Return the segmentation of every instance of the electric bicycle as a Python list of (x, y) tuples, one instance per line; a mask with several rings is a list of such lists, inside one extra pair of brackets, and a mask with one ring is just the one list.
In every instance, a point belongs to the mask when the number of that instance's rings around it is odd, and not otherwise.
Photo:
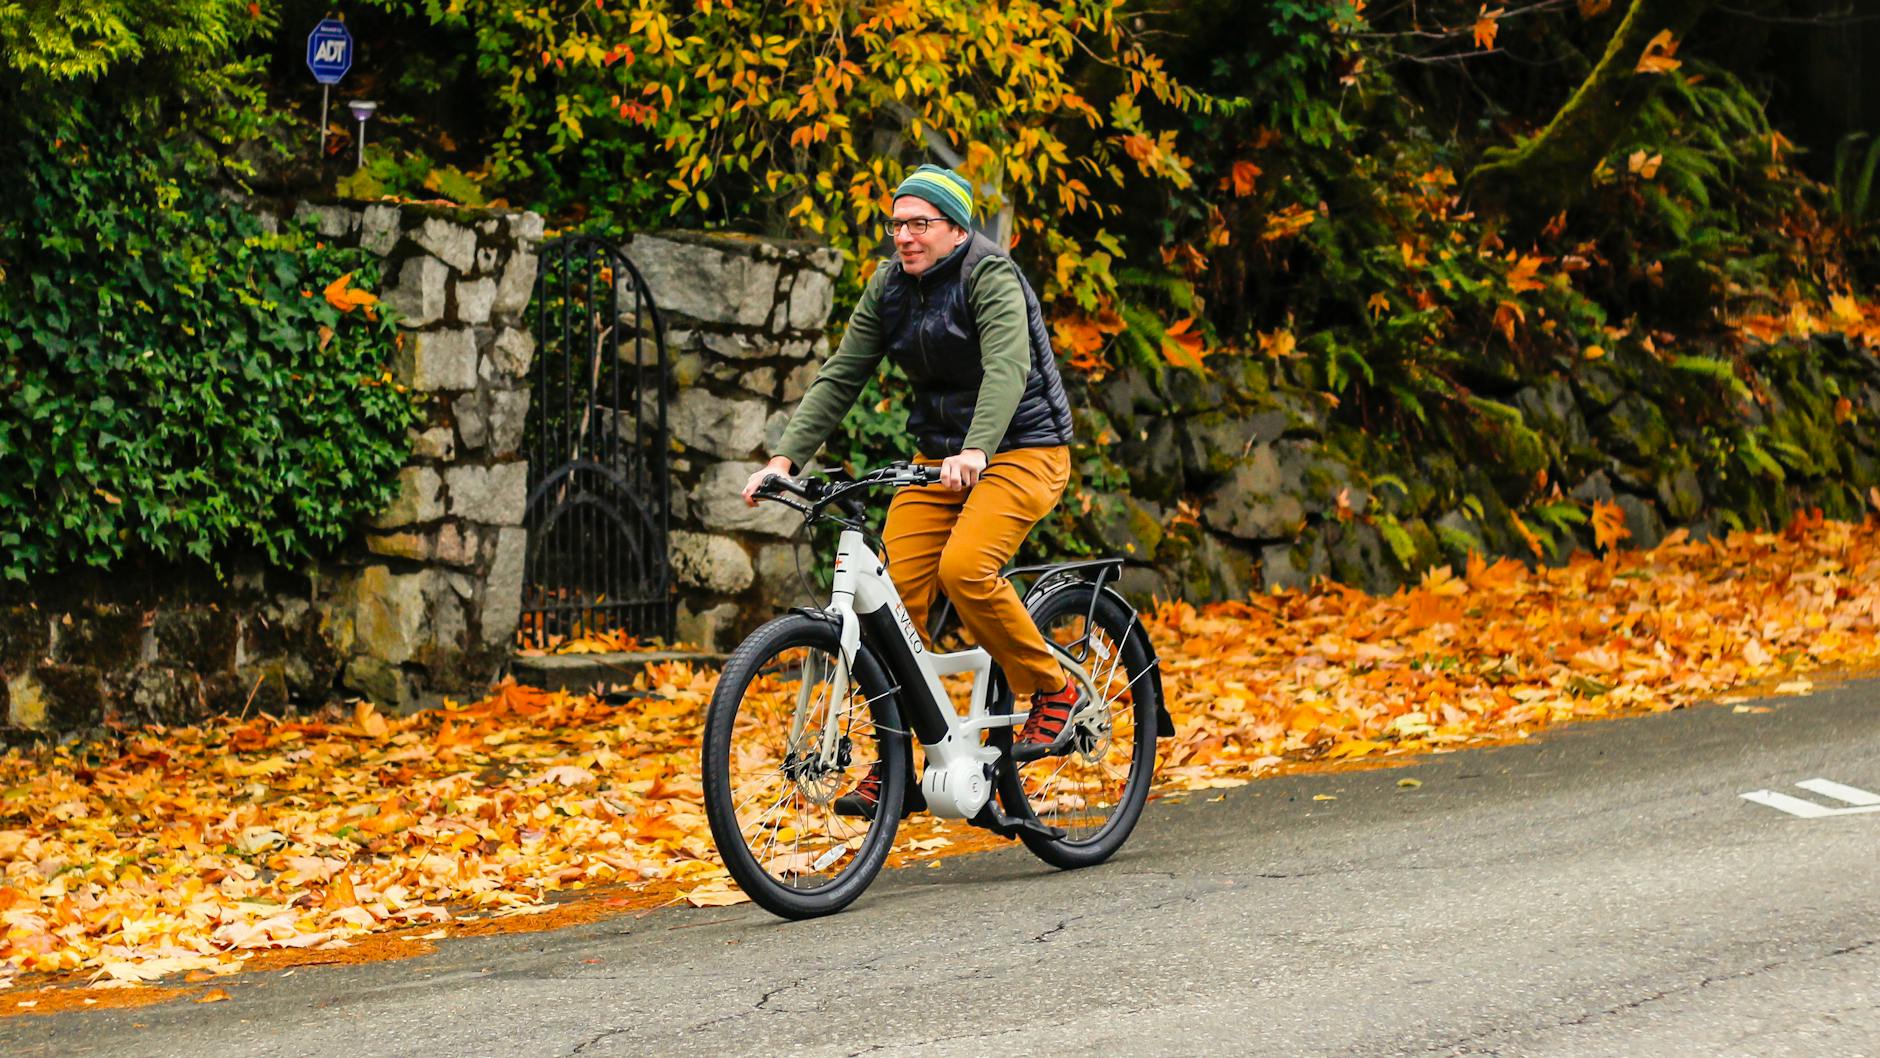
[[(701, 752), (707, 818), (717, 847), (733, 879), (759, 906), (788, 919), (839, 912), (861, 894), (886, 862), (910, 798), (934, 815), (958, 819), (1020, 841), (1043, 861), (1063, 869), (1101, 864), (1120, 849), (1138, 821), (1153, 779), (1157, 738), (1172, 734), (1155, 651), (1137, 613), (1114, 588), (1121, 558), (1017, 568), (1031, 580), (1023, 601), (1050, 648), (1082, 693), (1064, 752), (1020, 766), (1009, 755), (1016, 730), (1026, 719), (985, 649), (975, 646), (943, 653), (931, 649), (908, 615), (867, 525), (859, 496), (866, 489), (936, 486), (939, 468), (896, 463), (851, 480), (768, 478), (754, 495), (793, 508), (809, 522), (832, 521), (841, 526), (828, 605), (796, 608), (755, 630), (728, 658), (710, 702)], [(838, 803), (876, 768), (875, 802), (864, 812), (845, 812)], [(914, 740), (924, 752), (919, 776), (912, 775)]]

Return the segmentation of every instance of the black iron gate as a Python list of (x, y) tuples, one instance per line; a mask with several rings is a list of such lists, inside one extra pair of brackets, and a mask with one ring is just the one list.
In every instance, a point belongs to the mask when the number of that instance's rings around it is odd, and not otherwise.
[(547, 242), (541, 249), (538, 277), (530, 311), (537, 346), (526, 447), (529, 464), (528, 543), (521, 628), (525, 640), (545, 649), (564, 639), (620, 633), (637, 638), (672, 638), (674, 592), (668, 552), (669, 502), (667, 408), (669, 374), (662, 326), (645, 282), (618, 246), (603, 238), (579, 234)]

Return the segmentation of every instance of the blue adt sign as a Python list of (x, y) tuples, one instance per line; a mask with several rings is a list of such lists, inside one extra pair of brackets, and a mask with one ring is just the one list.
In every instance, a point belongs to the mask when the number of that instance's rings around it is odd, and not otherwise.
[(317, 82), (327, 86), (338, 83), (351, 68), (353, 53), (353, 39), (343, 23), (335, 19), (323, 19), (308, 37), (306, 61)]

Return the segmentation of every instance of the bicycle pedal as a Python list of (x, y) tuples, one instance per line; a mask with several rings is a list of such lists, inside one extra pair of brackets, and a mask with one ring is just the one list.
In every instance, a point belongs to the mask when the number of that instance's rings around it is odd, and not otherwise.
[(1047, 826), (1034, 820), (1027, 820), (1005, 815), (989, 801), (977, 815), (968, 820), (969, 825), (980, 827), (1006, 838), (1013, 838), (1022, 833), (1028, 833), (1051, 840), (1062, 840), (1067, 833), (1059, 828)]

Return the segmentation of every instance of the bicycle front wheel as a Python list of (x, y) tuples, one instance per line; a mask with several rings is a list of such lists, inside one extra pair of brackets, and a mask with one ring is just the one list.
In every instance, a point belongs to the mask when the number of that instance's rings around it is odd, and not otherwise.
[[(765, 624), (744, 641), (728, 660), (712, 695), (703, 738), (702, 771), (708, 820), (717, 847), (730, 874), (752, 900), (778, 916), (796, 919), (834, 913), (856, 899), (879, 871), (893, 844), (907, 785), (907, 749), (888, 679), (866, 650), (841, 667), (838, 629), (833, 622), (793, 613)], [(877, 806), (870, 816), (839, 814), (836, 802), (878, 765), (880, 782)]]
[[(1157, 720), (1151, 682), (1160, 678), (1141, 639), (1136, 612), (1106, 593), (1092, 598), (1095, 588), (1081, 584), (1046, 595), (1032, 615), (1038, 629), (1069, 671), (1076, 669), (1083, 702), (1071, 721), (1075, 731), (1070, 748), (1062, 755), (1044, 758), (1014, 769), (1009, 760), (1001, 770), (998, 792), (1006, 813), (1065, 831), (1061, 839), (1021, 831), (1021, 841), (1039, 858), (1062, 869), (1089, 866), (1105, 861), (1123, 845), (1141, 815), (1153, 777), (1156, 757)], [(1013, 728), (996, 728), (989, 735), (991, 745), (1009, 749)]]

